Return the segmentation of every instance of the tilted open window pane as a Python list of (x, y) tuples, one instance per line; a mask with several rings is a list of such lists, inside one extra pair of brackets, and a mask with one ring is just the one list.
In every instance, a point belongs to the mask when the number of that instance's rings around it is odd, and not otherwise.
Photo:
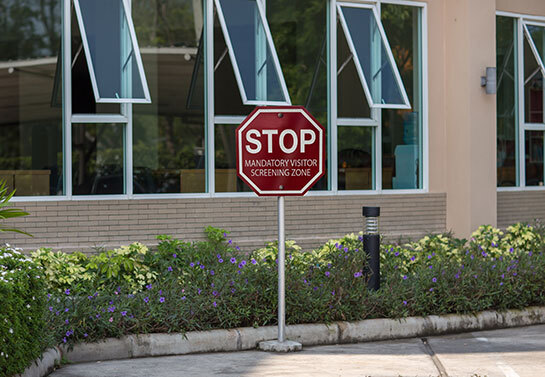
[(409, 101), (384, 31), (374, 7), (349, 3), (338, 3), (337, 8), (339, 17), (355, 63), (366, 96), (371, 107), (382, 108), (410, 108)]
[(151, 102), (142, 62), (131, 17), (124, 0), (74, 0), (75, 7), (96, 102), (101, 103), (147, 103)]
[(269, 28), (266, 22), (261, 4), (256, 0), (215, 0), (219, 18), (241, 95), (244, 104), (266, 105), (271, 104), (291, 104)]
[(543, 74), (545, 75), (545, 67), (544, 63), (545, 53), (545, 27), (531, 24), (524, 23), (524, 31), (528, 42), (534, 55), (537, 62)]

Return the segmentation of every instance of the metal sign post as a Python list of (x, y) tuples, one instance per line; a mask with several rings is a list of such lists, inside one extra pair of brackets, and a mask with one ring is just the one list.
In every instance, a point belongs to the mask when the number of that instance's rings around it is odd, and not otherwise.
[(325, 130), (303, 107), (297, 106), (288, 107), (257, 107), (242, 123), (236, 130), (237, 150), (237, 175), (260, 196), (277, 196), (278, 214), (278, 340), (259, 342), (259, 348), (267, 351), (284, 352), (300, 350), (303, 345), (286, 339), (285, 326), (285, 196), (303, 196), (325, 173)]
[(279, 195), (278, 200), (278, 342), (283, 343), (285, 340), (285, 235), (284, 212), (284, 197)]

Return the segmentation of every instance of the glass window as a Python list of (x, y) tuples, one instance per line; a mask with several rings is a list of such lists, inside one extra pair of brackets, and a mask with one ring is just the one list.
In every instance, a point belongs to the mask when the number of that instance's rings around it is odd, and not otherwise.
[(235, 131), (238, 125), (216, 125), (215, 128), (215, 187), (215, 192), (248, 192), (252, 191), (250, 187), (237, 177), (236, 162), (236, 146)]
[(544, 151), (543, 147), (544, 133), (543, 131), (525, 131), (525, 148), (526, 154), (525, 158), (526, 176), (526, 186), (544, 186), (544, 167), (543, 163), (544, 159)]
[(261, 4), (258, 0), (216, 0), (216, 3), (219, 19), (228, 48), (235, 75), (244, 104), (264, 105), (269, 104), (290, 104), (290, 101), (280, 66)]
[(62, 92), (62, 82), (56, 87), (54, 79), (60, 47), (61, 25), (61, 0), (48, 0), (43, 2), (33, 1), (3, 1), (1, 7), (0, 32), (0, 179), (6, 180), (9, 189), (16, 189), (15, 196), (63, 195), (62, 112), (62, 95), (58, 102), (52, 101), (57, 91)]
[(72, 124), (72, 179), (73, 195), (124, 194), (124, 174), (123, 131), (124, 125), (116, 124)]
[[(327, 2), (319, 0), (276, 0), (267, 2), (267, 20), (269, 24), (279, 58), (282, 63), (282, 70), (287, 84), (289, 95), (293, 104), (305, 106), (325, 129), (327, 136), (328, 128), (328, 119), (327, 40)], [(311, 191), (328, 190), (328, 173), (326, 168), (326, 174), (312, 187)]]
[[(497, 185), (500, 187), (517, 185), (517, 158), (516, 154), (517, 146), (517, 122), (518, 116), (516, 96), (517, 91), (516, 84), (516, 70), (515, 62), (517, 54), (516, 38), (517, 32), (515, 19), (507, 17), (497, 17), (496, 24), (496, 56), (497, 78)], [(537, 75), (541, 80), (541, 74)]]
[(410, 104), (390, 49), (386, 36), (379, 19), (375, 7), (350, 3), (339, 3), (337, 7), (341, 23), (356, 66), (357, 71), (368, 101), (371, 107), (394, 108), (410, 108)]
[(149, 104), (133, 104), (133, 190), (134, 194), (145, 193), (205, 193), (205, 143), (204, 120), (204, 63), (202, 47), (203, 19), (203, 6), (201, 1), (189, 0), (174, 0), (163, 3), (161, 7), (147, 0), (132, 0), (133, 19), (137, 35), (140, 42), (142, 59), (146, 70), (153, 102)]
[(389, 39), (395, 61), (407, 90), (412, 108), (407, 110), (389, 109), (382, 109), (382, 189), (417, 189), (422, 187), (422, 114), (423, 110), (422, 97), (422, 75), (421, 54), (422, 48), (420, 35), (421, 31), (421, 13), (420, 8), (382, 3), (381, 10), (382, 23)]
[(344, 127), (338, 127), (338, 186), (340, 190), (367, 190), (374, 189), (374, 176), (373, 172), (374, 166), (374, 127), (366, 127), (346, 126)]
[(96, 102), (116, 103), (133, 102), (150, 103), (150, 98), (143, 67), (130, 14), (127, 10), (125, 0), (73, 0), (80, 28), (83, 44)]

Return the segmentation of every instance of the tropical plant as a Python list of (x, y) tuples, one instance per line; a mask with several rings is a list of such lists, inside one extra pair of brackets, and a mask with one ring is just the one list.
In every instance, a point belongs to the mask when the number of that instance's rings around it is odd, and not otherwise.
[[(10, 205), (9, 201), (10, 201), (16, 191), (14, 189), (10, 194), (5, 180), (0, 180), (0, 222), (4, 220), (9, 218), (13, 218), (25, 216), (29, 215), (29, 213), (15, 208), (5, 208)], [(0, 224), (0, 232), (5, 232), (9, 231), (27, 235), (32, 237), (32, 235), (28, 233), (18, 229), (12, 228), (5, 228)]]

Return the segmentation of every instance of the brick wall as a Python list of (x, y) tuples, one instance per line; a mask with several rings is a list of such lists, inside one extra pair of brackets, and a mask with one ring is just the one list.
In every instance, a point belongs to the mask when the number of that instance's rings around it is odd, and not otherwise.
[(497, 221), (498, 227), (503, 228), (520, 221), (530, 222), (535, 219), (539, 219), (545, 222), (545, 191), (500, 191), (497, 195)]
[[(242, 247), (260, 247), (266, 242), (277, 238), (277, 215), (276, 198), (223, 198), (124, 200), (90, 200), (26, 202), (16, 202), (14, 206), (30, 212), (31, 216), (12, 220), (10, 224), (33, 234), (33, 238), (11, 233), (0, 234), (0, 242), (7, 242), (27, 250), (45, 246), (61, 250), (90, 252), (94, 246), (114, 247), (136, 241), (151, 245), (156, 244), (155, 235), (168, 234), (187, 240), (204, 239), (203, 229), (208, 225), (230, 230), (232, 239)], [(297, 241), (304, 247), (314, 247), (330, 238), (361, 230), (363, 225), (361, 207), (365, 205), (377, 205), (381, 207), (380, 227), (382, 233), (389, 238), (415, 238), (428, 233), (445, 231), (446, 222), (446, 194), (411, 194), (407, 195), (309, 196), (298, 198), (286, 198), (286, 237)]]

